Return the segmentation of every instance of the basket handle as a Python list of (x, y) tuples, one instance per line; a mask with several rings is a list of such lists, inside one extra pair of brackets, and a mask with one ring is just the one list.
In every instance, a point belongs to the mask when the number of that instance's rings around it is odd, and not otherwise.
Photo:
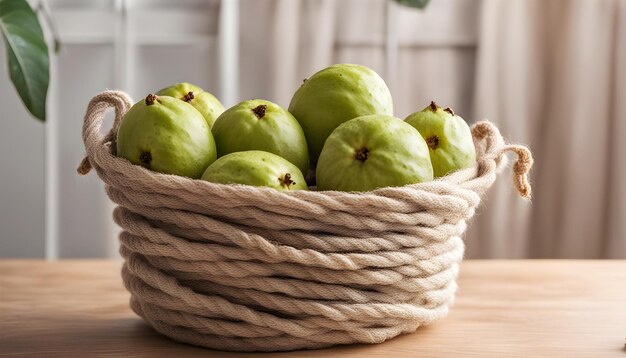
[[(107, 142), (114, 141), (117, 135), (122, 118), (132, 105), (132, 100), (125, 92), (108, 90), (101, 93), (92, 98), (88, 105), (84, 119), (83, 128), (83, 139), (86, 151), (86, 154), (76, 171), (81, 175), (85, 175), (91, 170), (93, 166), (90, 160), (90, 154), (100, 146)], [(106, 110), (110, 107), (114, 107), (115, 111), (115, 117), (111, 128), (107, 134), (103, 136), (100, 132)]]
[(534, 162), (530, 149), (526, 146), (514, 144), (505, 144), (505, 143), (497, 127), (488, 121), (480, 121), (471, 126), (472, 134), (476, 140), (485, 142), (485, 151), (484, 156), (478, 160), (483, 162), (492, 161), (499, 162), (504, 155), (508, 152), (513, 152), (517, 154), (517, 159), (512, 167), (513, 173), (514, 185), (520, 195), (525, 198), (530, 198), (532, 191), (530, 183), (528, 178), (528, 174)]

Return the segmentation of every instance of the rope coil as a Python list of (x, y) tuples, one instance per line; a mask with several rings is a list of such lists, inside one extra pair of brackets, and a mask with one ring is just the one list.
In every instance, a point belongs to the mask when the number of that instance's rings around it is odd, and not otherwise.
[[(519, 156), (513, 165), (514, 185), (522, 197), (530, 198), (531, 190), (527, 175), (532, 165), (532, 155), (526, 146), (506, 145), (495, 125), (485, 121), (473, 124), (472, 131), (477, 149), (477, 165), (431, 182), (359, 193), (302, 191), (280, 192), (270, 188), (217, 184), (149, 171), (113, 155), (114, 143), (121, 120), (132, 104), (130, 96), (118, 91), (105, 91), (90, 100), (84, 120), (83, 132), (86, 154), (77, 171), (83, 176), (94, 168), (105, 184), (108, 197), (118, 205), (113, 214), (116, 223), (122, 227), (120, 252), (126, 261), (122, 271), (123, 282), (131, 294), (131, 308), (157, 331), (175, 340), (215, 349), (235, 351), (280, 351), (354, 343), (378, 343), (445, 317), (454, 300), (458, 270), (464, 251), (462, 236), (484, 193), (495, 182), (497, 170), (505, 165), (505, 152), (514, 152)], [(104, 137), (100, 132), (105, 112), (110, 106), (116, 110), (112, 129)]]

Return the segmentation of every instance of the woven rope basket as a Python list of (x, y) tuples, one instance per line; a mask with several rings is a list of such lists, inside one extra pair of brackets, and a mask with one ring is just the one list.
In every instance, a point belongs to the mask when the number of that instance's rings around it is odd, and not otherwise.
[[(175, 340), (214, 349), (234, 351), (281, 351), (355, 343), (379, 343), (444, 317), (453, 303), (459, 266), (464, 254), (463, 234), (483, 195), (494, 181), (499, 167), (505, 167), (504, 152), (515, 151), (519, 157), (513, 166), (515, 185), (522, 196), (530, 197), (530, 188), (526, 176), (533, 162), (527, 147), (505, 144), (496, 127), (488, 122), (479, 122), (472, 127), (477, 153), (477, 165), (431, 182), (359, 193), (302, 191), (283, 193), (270, 188), (217, 184), (149, 171), (114, 155), (114, 142), (121, 119), (133, 102), (124, 92), (106, 91), (91, 99), (84, 121), (83, 136), (87, 154), (77, 171), (84, 175), (94, 168), (105, 183), (108, 196), (118, 205), (113, 214), (116, 223), (122, 227), (120, 252), (125, 259), (122, 275), (125, 286), (131, 292), (131, 308), (157, 331)], [(113, 106), (116, 114), (112, 128), (106, 136), (99, 134), (105, 111)]]

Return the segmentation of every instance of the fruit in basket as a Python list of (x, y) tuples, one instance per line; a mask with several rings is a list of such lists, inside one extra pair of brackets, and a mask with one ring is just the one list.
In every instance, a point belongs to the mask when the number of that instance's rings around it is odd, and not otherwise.
[(310, 160), (313, 164), (317, 161), (326, 140), (333, 130), (343, 123), (356, 117), (373, 114), (393, 115), (393, 106), (390, 92), (382, 78), (374, 71), (364, 66), (351, 64), (337, 64), (324, 69), (314, 74), (306, 80), (295, 93), (289, 106), (289, 110), (300, 123), (305, 134), (309, 149)]
[(393, 186), (400, 186), (433, 180), (433, 171), (427, 145), (418, 131), (400, 119), (387, 115), (367, 115), (350, 120), (337, 127), (327, 139), (319, 158), (316, 170), (317, 188), (321, 190), (352, 191), (369, 191), (377, 188)]
[(426, 142), (428, 146), (435, 177), (440, 177), (457, 170), (473, 166), (476, 161), (476, 153), (470, 128), (464, 120), (453, 112), (451, 108), (442, 109), (433, 101), (430, 105), (419, 112), (413, 113), (404, 120), (418, 130)]
[(216, 143), (218, 158), (237, 151), (258, 150), (269, 152), (280, 156), (297, 166), (301, 172), (306, 173), (309, 166), (309, 160), (306, 140), (300, 125), (290, 113), (276, 104), (269, 101), (256, 99), (242, 102), (230, 108), (217, 118), (212, 129)]
[(202, 179), (210, 182), (226, 184), (241, 184), (255, 186), (264, 186), (276, 189), (281, 191), (298, 190), (308, 190), (307, 186), (302, 173), (296, 166), (280, 156), (264, 151), (253, 150), (247, 151), (234, 152), (221, 157), (208, 167), (202, 176)]
[(216, 159), (216, 152), (215, 143), (210, 129), (206, 121), (200, 113), (190, 104), (172, 97), (149, 94), (145, 99), (138, 102), (124, 115), (117, 136), (116, 142), (117, 156), (128, 159), (132, 164), (140, 165), (157, 172), (172, 174), (194, 178), (199, 178), (207, 167)]
[(162, 89), (157, 92), (156, 95), (161, 96), (167, 96), (174, 97), (189, 103), (201, 113), (211, 128), (212, 126), (218, 116), (224, 111), (224, 107), (218, 99), (210, 93), (203, 90), (199, 87), (189, 83), (183, 82)]

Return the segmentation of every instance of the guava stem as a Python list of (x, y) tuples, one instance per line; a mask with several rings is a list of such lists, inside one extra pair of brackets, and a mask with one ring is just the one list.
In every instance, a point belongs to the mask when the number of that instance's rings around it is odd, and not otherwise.
[(142, 152), (139, 157), (140, 161), (145, 167), (149, 168), (152, 159), (151, 154), (150, 152)]
[(449, 113), (453, 116), (455, 116), (455, 114), (453, 110), (449, 107), (448, 107), (445, 109), (443, 110)]
[(148, 94), (145, 100), (146, 105), (151, 106), (149, 105), (153, 105), (158, 98), (157, 96), (151, 93), (149, 94)]
[(279, 180), (282, 186), (289, 188), (292, 184), (297, 184), (291, 179), (291, 175), (290, 173), (286, 173), (283, 178), (279, 178)]
[(183, 96), (182, 100), (189, 103), (190, 102), (195, 98), (195, 97), (192, 91), (189, 92)]
[(259, 105), (251, 110), (254, 112), (258, 119), (259, 119), (263, 118), (265, 114), (267, 109), (267, 105), (264, 104), (260, 105)]
[(433, 150), (437, 149), (440, 140), (439, 140), (438, 136), (434, 135), (429, 137), (426, 140), (426, 142), (429, 148)]
[(430, 107), (432, 111), (436, 111), (438, 107), (438, 105), (433, 101), (431, 101), (430, 106)]
[(369, 150), (367, 148), (363, 147), (355, 152), (355, 159), (364, 162), (368, 157)]

